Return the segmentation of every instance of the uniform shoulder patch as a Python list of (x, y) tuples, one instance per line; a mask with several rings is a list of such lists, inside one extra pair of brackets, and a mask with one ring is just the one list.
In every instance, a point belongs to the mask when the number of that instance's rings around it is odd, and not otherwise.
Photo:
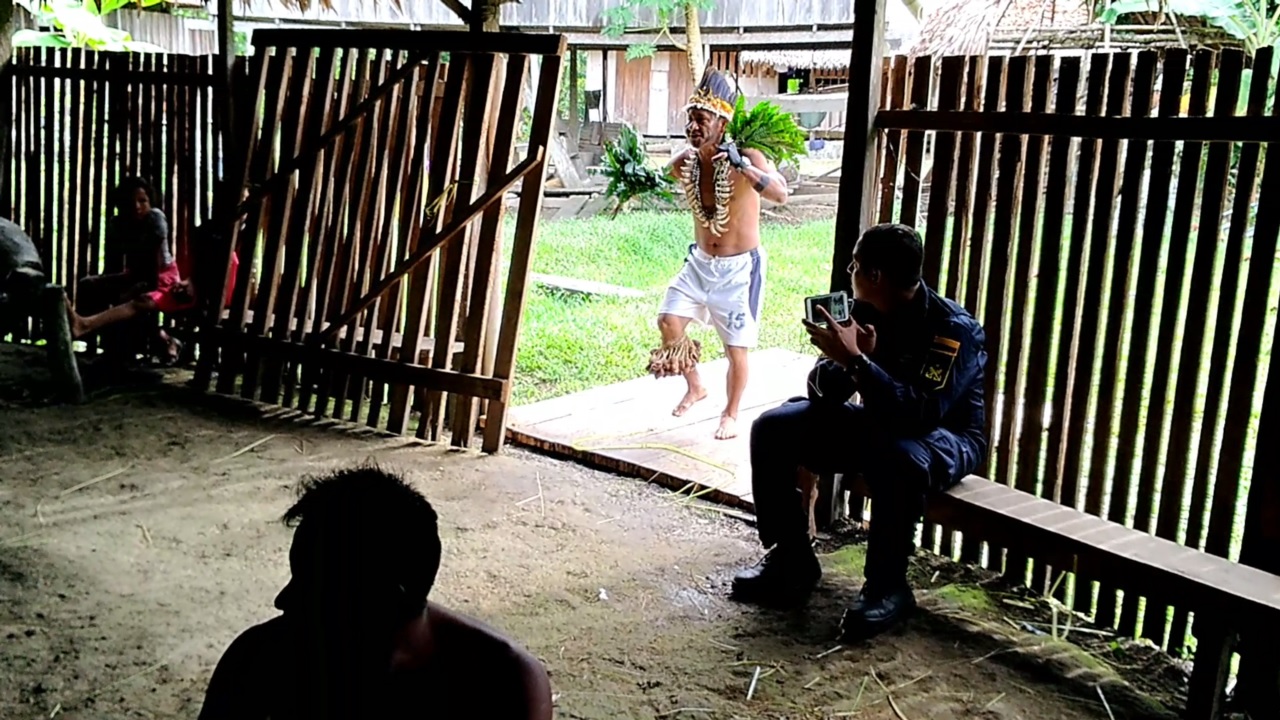
[(946, 385), (961, 346), (960, 341), (946, 336), (938, 335), (934, 337), (921, 368), (921, 378), (931, 390), (942, 390)]

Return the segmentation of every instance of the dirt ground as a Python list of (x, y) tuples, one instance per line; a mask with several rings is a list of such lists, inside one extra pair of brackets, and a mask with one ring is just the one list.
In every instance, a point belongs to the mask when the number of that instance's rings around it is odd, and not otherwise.
[(964, 579), (926, 566), (921, 599), (927, 610), (905, 630), (860, 647), (837, 649), (834, 637), (842, 605), (857, 586), (861, 547), (847, 547), (824, 556), (828, 573), (821, 590), (806, 609), (788, 613), (757, 611), (726, 600), (727, 579), (737, 567), (759, 557), (751, 527), (656, 488), (513, 449), (495, 457), (443, 449), (229, 400), (192, 395), (172, 370), (164, 381), (95, 394), (84, 406), (33, 407), (39, 361), (0, 346), (0, 676), (0, 718), (194, 718), (217, 657), (239, 631), (273, 615), (272, 599), (286, 579), (289, 532), (278, 522), (299, 477), (368, 459), (403, 472), (437, 505), (446, 554), (433, 599), (488, 621), (522, 641), (547, 664), (560, 718), (691, 718), (1096, 719), (1153, 716), (1121, 678), (1088, 653), (982, 619)]

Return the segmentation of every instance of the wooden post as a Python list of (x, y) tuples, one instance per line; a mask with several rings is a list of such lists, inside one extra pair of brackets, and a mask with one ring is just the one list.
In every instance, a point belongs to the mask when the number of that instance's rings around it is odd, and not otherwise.
[(876, 195), (877, 135), (875, 119), (878, 108), (882, 75), (885, 0), (854, 0), (855, 19), (846, 123), (846, 130), (839, 203), (837, 212), (831, 283), (831, 290), (851, 291), (851, 279), (847, 271), (857, 239), (871, 225)]
[(1187, 707), (1184, 716), (1187, 720), (1218, 720), (1221, 716), (1227, 679), (1234, 642), (1234, 634), (1230, 633), (1209, 614), (1204, 617), (1197, 617), (1195, 632), (1197, 644), (1192, 673), (1189, 684)]
[[(1280, 451), (1280, 446), (1273, 442), (1258, 442), (1253, 464), (1240, 558), (1242, 563), (1280, 576)], [(1280, 660), (1275, 651), (1275, 634), (1258, 628), (1242, 635), (1239, 650), (1241, 657), (1235, 693), (1240, 709), (1256, 717), (1263, 717), (1274, 712), (1280, 699)], [(1273, 362), (1269, 371), (1258, 428), (1259, 438), (1275, 437), (1280, 428), (1280, 368)], [(1274, 211), (1260, 211), (1260, 220), (1273, 225), (1276, 221)], [(1272, 353), (1280, 352), (1280, 335), (1273, 339)], [(1197, 665), (1200, 658), (1197, 648)], [(1202, 621), (1197, 617), (1197, 627)]]
[(578, 51), (572, 47), (568, 50), (570, 55), (569, 62), (569, 120), (568, 129), (570, 140), (570, 146), (575, 153), (578, 149), (580, 140), (580, 131), (581, 125), (580, 114), (581, 110), (578, 95), (578, 88), (580, 76), (578, 57)]
[(63, 287), (55, 285), (46, 285), (40, 294), (38, 310), (43, 316), (46, 330), (47, 354), (50, 374), (56, 388), (59, 400), (70, 403), (80, 403), (84, 401), (83, 387), (74, 351), (67, 308), (67, 297)]

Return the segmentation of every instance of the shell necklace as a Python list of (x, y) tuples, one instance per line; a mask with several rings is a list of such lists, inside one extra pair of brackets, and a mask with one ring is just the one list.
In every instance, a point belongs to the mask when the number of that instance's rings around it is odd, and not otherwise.
[(684, 175), (685, 179), (684, 186), (686, 197), (697, 221), (717, 238), (726, 231), (729, 220), (729, 207), (732, 191), (732, 183), (729, 177), (729, 164), (727, 158), (714, 162), (715, 207), (710, 214), (702, 203), (700, 185), (701, 164), (696, 153), (691, 153), (685, 160)]

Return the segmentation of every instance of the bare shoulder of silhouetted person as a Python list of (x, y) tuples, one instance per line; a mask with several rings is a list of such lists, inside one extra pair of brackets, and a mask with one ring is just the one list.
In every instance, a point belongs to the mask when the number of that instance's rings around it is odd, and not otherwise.
[(517, 644), (480, 622), (427, 601), (441, 555), (436, 514), (424, 497), (400, 478), (376, 469), (357, 468), (303, 483), (300, 499), (284, 516), (296, 528), (290, 555), (292, 578), (274, 602), (283, 615), (244, 631), (223, 654), (210, 682), (199, 720), (344, 720), (360, 718), (466, 718), (548, 720), (553, 716), (548, 675), (540, 662)]

